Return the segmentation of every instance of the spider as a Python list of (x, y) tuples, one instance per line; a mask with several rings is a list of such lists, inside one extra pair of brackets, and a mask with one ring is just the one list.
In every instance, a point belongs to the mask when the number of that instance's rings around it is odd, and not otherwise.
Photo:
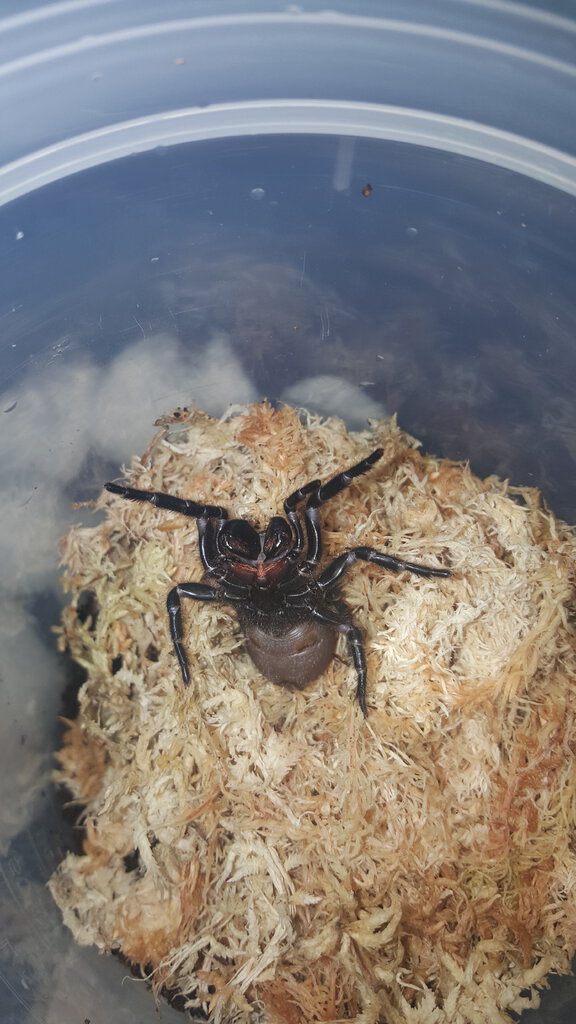
[[(145, 491), (106, 482), (107, 491), (131, 500), (144, 502), (197, 519), (200, 556), (208, 579), (215, 583), (181, 582), (171, 589), (167, 598), (170, 633), (185, 685), (190, 683), (188, 659), (183, 644), (181, 599), (229, 602), (235, 607), (240, 627), (245, 636), (247, 650), (256, 667), (272, 683), (301, 690), (323, 673), (334, 656), (338, 634), (345, 634), (356, 673), (356, 698), (365, 717), (368, 713), (366, 698), (366, 663), (362, 631), (352, 621), (351, 613), (338, 594), (343, 575), (358, 560), (372, 562), (394, 572), (406, 571), (424, 577), (450, 577), (448, 570), (415, 564), (365, 546), (357, 546), (334, 558), (317, 576), (316, 572), (323, 554), (319, 518), (320, 505), (342, 492), (354, 479), (367, 472), (384, 454), (380, 447), (359, 462), (323, 484), (317, 478), (292, 493), (284, 501), (285, 518), (273, 516), (265, 530), (258, 531), (245, 519), (228, 519), (228, 512), (220, 506), (206, 505), (164, 493)], [(296, 510), (304, 501), (303, 524)]]

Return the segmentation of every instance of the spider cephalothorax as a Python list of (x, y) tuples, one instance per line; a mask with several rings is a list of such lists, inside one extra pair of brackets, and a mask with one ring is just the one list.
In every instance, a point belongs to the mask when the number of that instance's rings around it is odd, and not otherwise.
[[(317, 478), (289, 495), (284, 502), (285, 518), (273, 516), (265, 530), (257, 531), (247, 520), (229, 519), (224, 507), (205, 505), (163, 493), (144, 491), (111, 483), (105, 485), (110, 492), (135, 501), (143, 501), (197, 519), (200, 555), (210, 583), (190, 582), (177, 584), (168, 594), (167, 603), (171, 635), (185, 685), (190, 684), (188, 662), (183, 644), (180, 599), (184, 597), (204, 601), (224, 601), (234, 604), (251, 659), (266, 678), (277, 684), (302, 689), (325, 670), (334, 654), (338, 633), (346, 635), (357, 676), (356, 694), (363, 714), (367, 715), (366, 690), (366, 667), (362, 631), (353, 623), (347, 607), (339, 597), (339, 585), (347, 569), (358, 559), (373, 562), (391, 571), (407, 571), (423, 577), (449, 577), (450, 571), (411, 563), (365, 546), (355, 547), (333, 559), (319, 574), (315, 574), (323, 554), (318, 507), (347, 487), (352, 480), (366, 472), (384, 453), (379, 449), (322, 485)], [(303, 524), (296, 509), (305, 500)]]

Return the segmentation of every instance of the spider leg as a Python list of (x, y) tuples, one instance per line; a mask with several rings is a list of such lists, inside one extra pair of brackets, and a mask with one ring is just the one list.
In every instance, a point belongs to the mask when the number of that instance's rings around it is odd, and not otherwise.
[(348, 486), (352, 480), (368, 471), (374, 463), (380, 459), (384, 453), (382, 448), (378, 448), (365, 458), (358, 463), (336, 475), (325, 484), (314, 490), (307, 502), (307, 507), (316, 507), (338, 494)]
[(306, 533), (307, 549), (306, 562), (309, 566), (319, 564), (322, 552), (321, 536), (318, 510), (321, 504), (338, 494), (350, 484), (352, 480), (368, 471), (374, 463), (382, 457), (383, 449), (379, 448), (358, 463), (337, 475), (323, 485), (320, 480), (314, 480), (291, 494), (284, 502), (284, 512), (296, 531), (297, 539), (296, 550), (298, 554), (304, 547), (304, 537), (300, 521), (296, 513), (296, 506), (306, 497), (308, 498), (304, 512)]
[(366, 701), (366, 686), (367, 672), (363, 634), (360, 628), (351, 623), (345, 611), (341, 616), (336, 612), (324, 607), (313, 611), (314, 618), (333, 626), (342, 634), (346, 636), (349, 652), (351, 656), (357, 676), (356, 696), (364, 717), (368, 717), (368, 709)]
[(106, 482), (105, 488), (112, 493), (134, 501), (147, 501), (159, 508), (166, 509), (197, 519), (197, 524), (200, 555), (205, 569), (208, 573), (214, 570), (219, 556), (217, 550), (215, 540), (215, 530), (226, 521), (228, 514), (224, 508), (217, 506), (205, 506), (189, 500), (183, 499), (164, 493), (143, 491)]
[(167, 606), (171, 636), (175, 652), (177, 656), (181, 671), (184, 685), (188, 686), (190, 682), (188, 660), (182, 641), (183, 637), (180, 599), (184, 597), (202, 601), (213, 601), (222, 597), (219, 591), (208, 585), (201, 583), (192, 582), (179, 584), (170, 590), (167, 599)]
[(324, 591), (329, 590), (339, 582), (346, 571), (358, 560), (372, 562), (394, 572), (406, 571), (422, 577), (435, 577), (446, 578), (452, 576), (449, 570), (424, 566), (419, 564), (405, 561), (396, 557), (385, 554), (370, 547), (357, 547), (339, 556), (332, 561), (316, 580), (317, 585)]
[(145, 491), (108, 482), (104, 486), (110, 492), (133, 501), (148, 502), (159, 508), (166, 509), (193, 518), (213, 518), (223, 520), (228, 519), (228, 512), (223, 508), (218, 506), (202, 505), (190, 500), (180, 498), (161, 492)]
[(200, 556), (205, 569), (209, 573), (214, 573), (217, 567), (218, 561), (221, 561), (216, 545), (216, 536), (220, 527), (221, 527), (225, 520), (221, 518), (215, 522), (204, 517), (200, 517), (197, 521), (197, 525), (199, 548)]
[(305, 509), (305, 521), (308, 546), (306, 561), (308, 565), (317, 565), (322, 555), (322, 545), (319, 521), (319, 508), (321, 504), (335, 496), (343, 490), (357, 477), (367, 472), (375, 462), (383, 456), (383, 449), (378, 448), (360, 462), (335, 476), (325, 484), (314, 489), (308, 498)]
[(297, 542), (293, 550), (297, 555), (302, 551), (304, 544), (304, 535), (301, 523), (296, 511), (297, 505), (307, 496), (319, 487), (321, 481), (318, 479), (312, 481), (296, 491), (284, 500), (284, 510), (285, 514), (295, 531)]

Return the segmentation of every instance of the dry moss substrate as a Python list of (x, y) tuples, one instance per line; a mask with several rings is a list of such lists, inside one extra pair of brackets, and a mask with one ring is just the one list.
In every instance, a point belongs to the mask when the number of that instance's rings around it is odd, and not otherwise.
[[(64, 540), (65, 585), (73, 597), (64, 614), (61, 642), (87, 671), (78, 718), (68, 724), (57, 777), (83, 806), (86, 831), (83, 856), (69, 854), (51, 880), (50, 887), (77, 942), (116, 951), (145, 968), (155, 988), (177, 990), (214, 1021), (279, 1024), (337, 1021), (438, 1024), (492, 1024), (535, 1004), (549, 972), (568, 972), (576, 944), (576, 649), (571, 619), (575, 534), (543, 507), (537, 491), (474, 477), (466, 466), (423, 456), (392, 419), (351, 435), (342, 423), (261, 405), (235, 411), (221, 420), (185, 410), (163, 419), (147, 452), (131, 464), (129, 483), (227, 506), (233, 514), (265, 523), (296, 485), (319, 475), (325, 479), (383, 444), (386, 458), (322, 510), (327, 554), (362, 543), (426, 564), (449, 566), (455, 574), (448, 580), (418, 579), (359, 563), (349, 574), (343, 592), (367, 638), (370, 716), (364, 721), (354, 697), (355, 678), (344, 647), (323, 677), (302, 692), (290, 692), (261, 678), (244, 652), (231, 607), (185, 604), (187, 647), (194, 685), (184, 690), (168, 633), (164, 599), (172, 582), (202, 578), (194, 521), (106, 495), (99, 501), (107, 519), (95, 528), (73, 528)], [(99, 610), (95, 621), (77, 613), (79, 594), (93, 591)]]

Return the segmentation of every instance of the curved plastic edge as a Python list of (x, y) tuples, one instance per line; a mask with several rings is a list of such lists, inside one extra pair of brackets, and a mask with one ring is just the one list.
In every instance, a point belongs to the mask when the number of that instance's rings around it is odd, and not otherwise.
[(382, 105), (331, 101), (280, 100), (223, 104), (200, 108), (181, 109), (149, 117), (116, 123), (53, 145), (6, 165), (0, 171), (0, 206), (34, 190), (83, 170), (137, 153), (188, 142), (245, 135), (303, 134), (325, 134), (373, 138), (434, 148), (479, 160), (522, 174), (570, 194), (576, 194), (576, 159), (567, 154), (529, 139), (474, 122), (418, 110)]

